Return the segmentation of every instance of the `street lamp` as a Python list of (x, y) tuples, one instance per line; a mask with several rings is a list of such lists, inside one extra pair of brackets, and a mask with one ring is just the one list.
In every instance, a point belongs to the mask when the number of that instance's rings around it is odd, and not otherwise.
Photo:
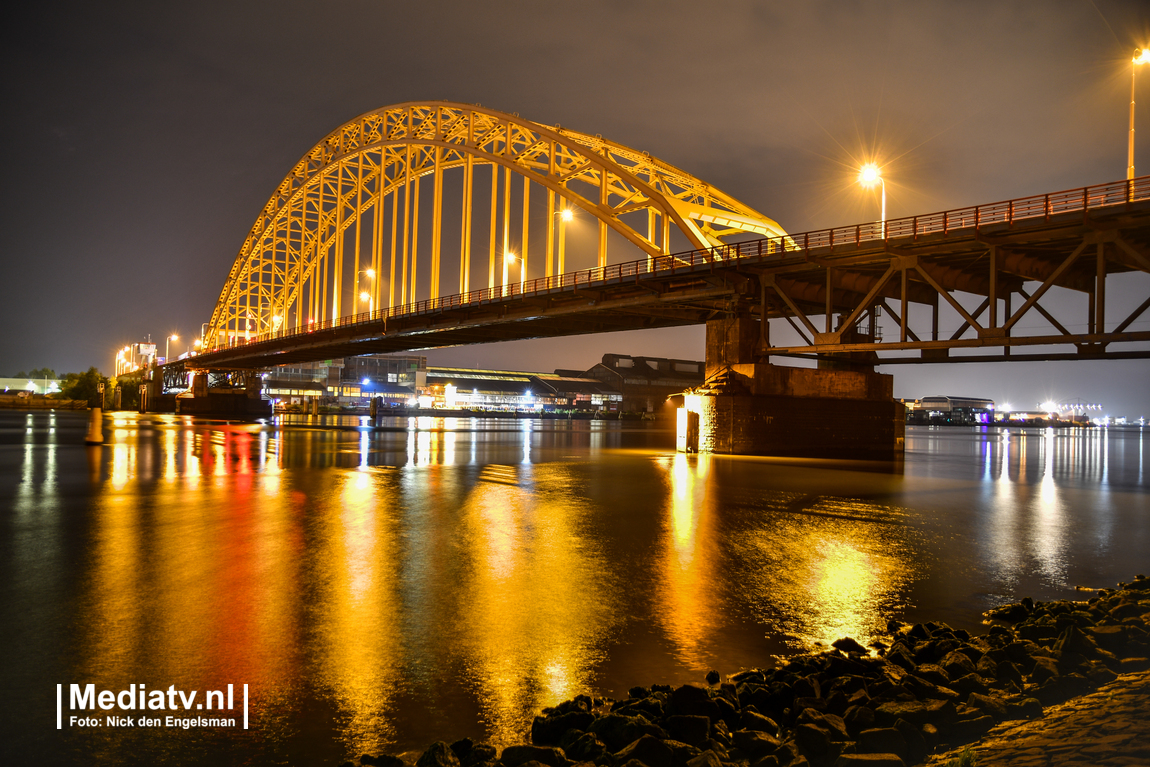
[(173, 334), (166, 338), (165, 343), (165, 365), (170, 361), (169, 350), (170, 346), (170, 342), (174, 340), (179, 340), (178, 334)]
[[(374, 280), (376, 273), (373, 268), (368, 268), (362, 271), (369, 281), (368, 290), (360, 293), (361, 300), (366, 300), (369, 304), (369, 313), (374, 313), (374, 301), (375, 287)], [(365, 294), (368, 298), (364, 298)]]
[(573, 211), (569, 208), (565, 208), (560, 211), (560, 226), (559, 239), (558, 262), (558, 273), (563, 275), (565, 268), (565, 232), (566, 224), (574, 219)]
[(1135, 138), (1135, 127), (1134, 123), (1135, 113), (1135, 86), (1137, 67), (1141, 64), (1150, 63), (1150, 48), (1135, 49), (1132, 61), (1132, 83), (1130, 109), (1130, 121), (1128, 147), (1128, 160), (1127, 179), (1132, 180), (1135, 176), (1134, 154)]
[(881, 212), (880, 223), (882, 236), (885, 240), (886, 232), (886, 207), (885, 180), (883, 179), (881, 170), (877, 164), (873, 163), (866, 163), (860, 170), (858, 176), (859, 183), (865, 188), (871, 189), (876, 184), (880, 185), (881, 191)]
[(511, 252), (506, 252), (503, 262), (502, 279), (502, 295), (506, 296), (508, 293), (509, 267), (516, 260), (516, 256)]

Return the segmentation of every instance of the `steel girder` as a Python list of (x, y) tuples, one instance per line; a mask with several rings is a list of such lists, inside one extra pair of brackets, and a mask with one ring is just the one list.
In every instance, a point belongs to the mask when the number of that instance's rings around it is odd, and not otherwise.
[[(720, 246), (734, 234), (786, 235), (775, 222), (695, 177), (644, 153), (595, 136), (555, 126), (547, 126), (480, 106), (447, 102), (415, 102), (387, 107), (362, 115), (333, 131), (306, 154), (285, 177), (252, 226), (231, 269), (208, 326), (204, 349), (228, 346), (283, 329), (304, 327), (315, 320), (357, 315), (362, 245), (369, 244), (368, 268), (379, 277), (364, 286), (371, 308), (413, 303), (419, 293), (441, 296), (442, 173), (455, 167), (464, 169), (463, 234), (460, 257), (460, 292), (468, 292), (472, 220), (485, 212), (473, 210), (474, 165), (492, 166), (489, 288), (497, 285), (496, 252), (501, 260), (508, 244), (509, 181), (513, 173), (548, 190), (549, 214), (554, 215), (555, 197), (599, 220), (599, 266), (605, 266), (607, 228), (612, 228), (650, 257), (669, 253), (669, 226), (674, 225), (695, 249)], [(430, 274), (426, 285), (418, 283), (419, 182), (428, 175), (435, 185)], [(503, 248), (496, 247), (498, 168), (503, 168)], [(386, 199), (391, 221), (388, 296), (384, 297)], [(547, 238), (547, 276), (553, 274), (554, 226)], [(631, 223), (645, 214), (648, 225), (643, 233)], [(344, 270), (344, 249), (350, 250), (352, 276)], [(563, 259), (562, 228), (560, 224), (559, 260)], [(528, 237), (525, 201), (524, 242)]]
[[(198, 357), (191, 364), (198, 367), (252, 368), (349, 355), (638, 328), (697, 324), (719, 316), (741, 314), (788, 321), (804, 338), (803, 345), (771, 345), (764, 331), (760, 357), (919, 351), (919, 356), (879, 359), (878, 363), (986, 361), (997, 359), (1065, 359), (1066, 353), (1012, 354), (1014, 347), (1076, 344), (1078, 359), (1150, 357), (1145, 349), (1113, 351), (1109, 345), (1150, 341), (1150, 332), (1129, 329), (1150, 310), (1150, 296), (1120, 320), (1106, 315), (1106, 278), (1133, 272), (1150, 273), (1150, 176), (1131, 181), (888, 222), (881, 230), (865, 225), (769, 238), (584, 270), (514, 285), (424, 301), (381, 315), (364, 314), (317, 326), (310, 331), (266, 335), (248, 344)], [(1090, 304), (1084, 332), (1072, 332), (1043, 301), (1054, 287), (1085, 294)], [(937, 307), (945, 301), (964, 319), (950, 338), (940, 338)], [(897, 341), (875, 337), (874, 307), (883, 307), (898, 324)], [(1021, 333), (1020, 321), (1032, 312), (1044, 318), (1054, 331)], [(1001, 356), (948, 357), (951, 349), (1001, 347)], [(910, 304), (930, 306), (933, 320), (924, 327), (911, 322)], [(981, 299), (977, 309), (955, 296), (962, 293)]]

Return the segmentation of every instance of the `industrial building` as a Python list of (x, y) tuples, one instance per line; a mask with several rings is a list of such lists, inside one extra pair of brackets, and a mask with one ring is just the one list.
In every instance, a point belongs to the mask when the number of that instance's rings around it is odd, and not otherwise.
[(903, 404), (907, 406), (907, 422), (914, 424), (957, 425), (969, 425), (992, 424), (995, 419), (995, 404), (993, 400), (976, 398), (937, 395), (914, 400), (903, 400)]

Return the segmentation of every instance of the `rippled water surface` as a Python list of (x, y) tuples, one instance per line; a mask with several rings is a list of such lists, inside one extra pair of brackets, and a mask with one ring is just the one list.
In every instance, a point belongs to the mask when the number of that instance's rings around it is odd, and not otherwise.
[[(1012, 430), (911, 427), (901, 467), (674, 454), (672, 433), (652, 423), (394, 418), (373, 430), (359, 417), (249, 425), (122, 413), (105, 421), (106, 446), (84, 448), (85, 414), (0, 412), (0, 659), (5, 688), (0, 762), (134, 764), (334, 764), (363, 753), (399, 752), (465, 736), (501, 744), (522, 738), (537, 710), (587, 691), (619, 696), (635, 684), (698, 682), (711, 667), (727, 674), (849, 634), (864, 643), (881, 635), (888, 620), (939, 620), (977, 630), (984, 608), (1017, 597), (1075, 597), (1075, 585), (1108, 586), (1148, 569), (1150, 510), (1144, 473), (1150, 460), (1141, 430)], [(77, 683), (117, 692), (142, 683), (147, 690), (249, 690), (250, 728), (95, 728), (56, 727), (56, 685)]]

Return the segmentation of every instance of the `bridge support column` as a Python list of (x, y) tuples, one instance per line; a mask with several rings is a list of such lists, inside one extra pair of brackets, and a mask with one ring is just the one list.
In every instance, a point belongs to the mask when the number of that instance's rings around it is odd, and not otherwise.
[(866, 371), (783, 367), (752, 359), (759, 336), (758, 321), (751, 317), (736, 317), (708, 322), (707, 335), (706, 383), (682, 396), (684, 412), (678, 419), (688, 430), (679, 436), (678, 449), (689, 452), (874, 460), (893, 460), (902, 454), (905, 426), (905, 409), (893, 399), (893, 376)]
[(192, 386), (191, 386), (193, 397), (200, 398), (208, 396), (208, 376), (207, 372), (196, 372), (192, 374)]

